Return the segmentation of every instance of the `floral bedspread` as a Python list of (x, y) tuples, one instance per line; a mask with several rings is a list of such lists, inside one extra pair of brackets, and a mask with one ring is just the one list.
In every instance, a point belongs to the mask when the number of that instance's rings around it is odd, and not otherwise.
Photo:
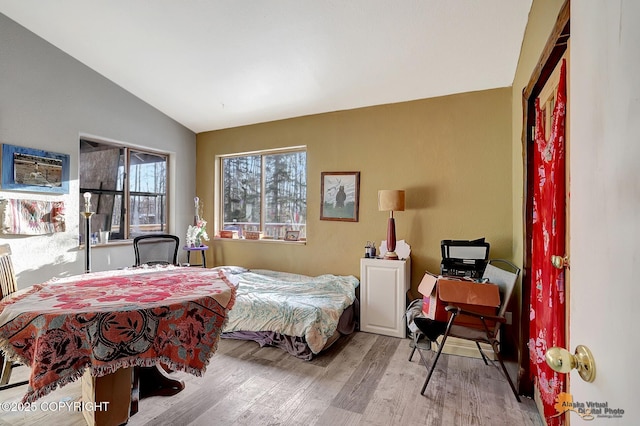
[(122, 367), (141, 366), (154, 366), (159, 360), (172, 368), (199, 376), (203, 374), (210, 358), (216, 350), (222, 328), (235, 301), (236, 289), (221, 272), (199, 268), (169, 267), (141, 268), (93, 273), (53, 280), (17, 292), (0, 302), (0, 349), (12, 359), (18, 360), (31, 368), (29, 386), (23, 402), (32, 402), (55, 389), (81, 377), (86, 367), (96, 377), (108, 374)]
[(254, 270), (243, 272), (227, 271), (228, 279), (238, 286), (236, 303), (233, 310), (229, 313), (229, 320), (222, 332), (247, 331), (272, 331), (291, 336), (304, 337), (312, 352), (316, 354), (320, 352), (329, 338), (335, 333), (341, 313), (355, 301), (355, 290), (359, 284), (358, 278), (351, 276), (322, 275), (315, 277), (265, 270)]

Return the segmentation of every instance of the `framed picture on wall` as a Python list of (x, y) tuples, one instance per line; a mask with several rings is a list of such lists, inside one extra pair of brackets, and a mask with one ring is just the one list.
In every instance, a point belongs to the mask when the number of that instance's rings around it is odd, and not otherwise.
[(321, 172), (321, 205), (320, 220), (358, 222), (360, 172)]
[(3, 190), (12, 190), (32, 192), (69, 193), (69, 155), (36, 149), (3, 144), (2, 153), (1, 186)]

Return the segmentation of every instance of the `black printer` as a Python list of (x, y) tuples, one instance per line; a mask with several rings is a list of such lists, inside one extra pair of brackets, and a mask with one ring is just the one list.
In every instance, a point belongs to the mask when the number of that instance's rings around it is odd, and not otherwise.
[(473, 240), (441, 240), (441, 246), (442, 260), (440, 274), (444, 276), (453, 276), (475, 278), (481, 278), (489, 258), (490, 243), (486, 242), (484, 238)]

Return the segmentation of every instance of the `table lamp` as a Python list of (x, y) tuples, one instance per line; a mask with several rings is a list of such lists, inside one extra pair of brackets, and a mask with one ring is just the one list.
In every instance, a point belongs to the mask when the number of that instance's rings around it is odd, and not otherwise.
[(397, 260), (398, 256), (395, 252), (396, 244), (395, 223), (393, 215), (394, 211), (405, 211), (405, 190), (378, 190), (378, 207), (379, 211), (390, 211), (390, 216), (388, 220), (387, 239), (387, 251), (384, 255), (384, 259)]

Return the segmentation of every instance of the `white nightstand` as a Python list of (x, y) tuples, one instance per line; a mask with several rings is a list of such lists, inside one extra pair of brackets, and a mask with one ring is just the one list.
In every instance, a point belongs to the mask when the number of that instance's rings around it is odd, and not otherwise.
[(410, 258), (403, 260), (391, 260), (362, 258), (360, 272), (360, 327), (361, 331), (369, 332), (403, 338), (406, 338), (406, 322), (403, 316), (406, 309), (406, 294), (410, 286)]

